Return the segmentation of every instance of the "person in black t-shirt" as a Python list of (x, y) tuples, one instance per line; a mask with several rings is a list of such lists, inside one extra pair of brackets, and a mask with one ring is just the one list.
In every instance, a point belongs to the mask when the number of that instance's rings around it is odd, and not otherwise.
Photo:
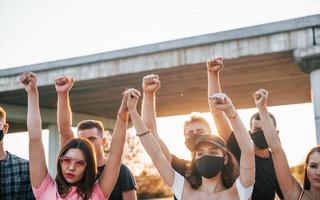
[[(72, 122), (72, 113), (70, 105), (69, 96), (69, 92), (73, 85), (74, 81), (73, 77), (65, 76), (55, 79), (55, 85), (58, 96), (58, 126), (61, 136), (61, 147), (69, 140), (74, 138), (73, 132), (71, 128)], [(104, 128), (102, 122), (95, 120), (85, 120), (80, 122), (77, 126), (77, 132), (78, 136), (86, 138), (93, 144), (97, 158), (98, 172), (101, 175), (105, 167), (106, 160), (108, 159), (104, 154), (103, 148), (107, 141), (106, 137), (104, 135)], [(121, 164), (119, 175), (115, 186), (108, 200), (136, 200), (137, 198), (136, 192), (137, 186), (134, 178), (129, 168), (123, 164)], [(125, 129), (120, 131), (126, 131), (128, 118), (128, 113), (127, 109), (121, 106), (118, 112), (117, 119), (118, 124), (124, 124)], [(98, 175), (97, 179), (100, 177)]]
[[(283, 198), (276, 176), (273, 164), (271, 153), (265, 140), (259, 114), (258, 112), (251, 117), (250, 123), (250, 127), (251, 137), (254, 143), (255, 149), (256, 171), (256, 176), (254, 188), (252, 198), (254, 200), (273, 200), (275, 197), (275, 192), (281, 198)], [(213, 117), (219, 134), (227, 143), (228, 148), (235, 156), (239, 161), (240, 157), (240, 150), (236, 141), (232, 130), (230, 126), (224, 113), (215, 109), (212, 105), (209, 104), (211, 112)], [(208, 97), (216, 93), (220, 93), (221, 91), (219, 76), (220, 71), (224, 68), (223, 61), (223, 57), (217, 57), (208, 61), (207, 64), (208, 86)], [(275, 127), (276, 127), (276, 121), (273, 115), (270, 114)]]
[(272, 152), (272, 157), (277, 177), (280, 187), (283, 192), (284, 199), (304, 200), (308, 200), (319, 199), (320, 195), (320, 144), (311, 149), (307, 155), (305, 163), (304, 184), (302, 188), (298, 181), (294, 178), (290, 171), (289, 165), (284, 151), (281, 146), (281, 142), (276, 129), (268, 112), (267, 104), (268, 96), (268, 92), (264, 89), (260, 89), (254, 93), (254, 97), (255, 103), (258, 109), (261, 120), (261, 124), (264, 130), (265, 130), (264, 134), (267, 144), (270, 148)]

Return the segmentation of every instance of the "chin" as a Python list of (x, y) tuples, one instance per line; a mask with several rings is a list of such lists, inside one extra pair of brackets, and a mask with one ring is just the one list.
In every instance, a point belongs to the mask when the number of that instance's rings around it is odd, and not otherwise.
[(315, 181), (311, 183), (311, 186), (315, 188), (320, 189), (320, 181)]

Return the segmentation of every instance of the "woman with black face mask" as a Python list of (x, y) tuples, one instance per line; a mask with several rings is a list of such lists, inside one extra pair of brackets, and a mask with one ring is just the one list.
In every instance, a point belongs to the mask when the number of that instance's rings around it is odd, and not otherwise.
[(238, 169), (233, 157), (225, 148), (225, 143), (220, 137), (204, 135), (195, 139), (192, 145), (193, 151), (193, 160), (190, 167), (190, 174), (187, 179), (176, 173), (162, 151), (157, 141), (147, 128), (136, 109), (138, 99), (134, 97), (128, 96), (127, 105), (132, 122), (143, 145), (166, 184), (170, 186), (178, 200), (204, 200), (208, 199), (235, 200), (245, 200), (250, 199), (255, 177), (254, 149), (249, 134), (239, 117), (230, 99), (225, 94), (219, 93), (211, 97), (210, 100), (217, 110), (224, 111), (230, 122), (234, 130), (235, 135), (240, 147), (241, 151), (240, 168)]

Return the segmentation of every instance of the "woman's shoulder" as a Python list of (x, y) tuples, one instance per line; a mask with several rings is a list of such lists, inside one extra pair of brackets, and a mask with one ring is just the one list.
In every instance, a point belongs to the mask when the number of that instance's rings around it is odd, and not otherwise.
[(46, 199), (46, 197), (50, 197), (55, 196), (58, 194), (57, 189), (57, 185), (55, 181), (52, 178), (49, 173), (47, 175), (39, 187), (37, 188), (32, 187), (33, 192), (36, 198), (39, 199)]

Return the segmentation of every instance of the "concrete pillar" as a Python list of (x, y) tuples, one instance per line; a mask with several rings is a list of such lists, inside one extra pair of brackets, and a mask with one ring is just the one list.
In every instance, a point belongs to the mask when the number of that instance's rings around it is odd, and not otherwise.
[(48, 162), (48, 166), (49, 172), (53, 178), (54, 177), (56, 176), (56, 161), (58, 154), (60, 150), (60, 137), (57, 125), (50, 125), (48, 126), (49, 134), (49, 142), (48, 155), (49, 157)]
[(296, 61), (302, 70), (306, 73), (310, 74), (311, 93), (312, 101), (314, 105), (314, 112), (315, 120), (316, 134), (317, 144), (320, 144), (320, 44), (315, 46), (304, 49), (298, 49), (294, 51), (294, 57)]
[(314, 104), (315, 120), (316, 126), (317, 144), (320, 144), (320, 65), (318, 65), (319, 67), (319, 69), (313, 70), (310, 74), (310, 78), (312, 93), (312, 100)]

